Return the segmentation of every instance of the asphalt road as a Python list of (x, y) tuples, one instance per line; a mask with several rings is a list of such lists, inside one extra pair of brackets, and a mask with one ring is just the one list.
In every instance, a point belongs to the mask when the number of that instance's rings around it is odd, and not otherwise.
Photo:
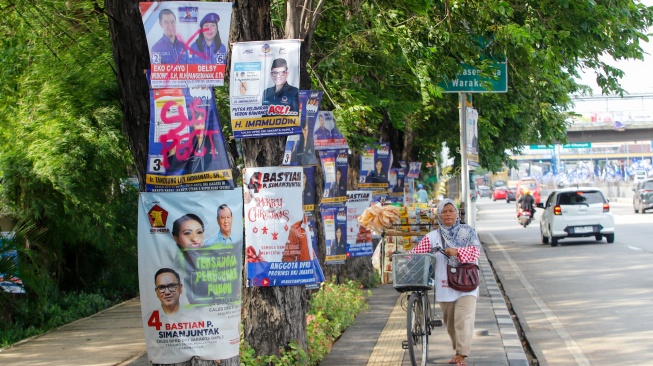
[(486, 252), (531, 347), (541, 365), (632, 365), (653, 364), (653, 308), (650, 303), (653, 298), (653, 212), (642, 215), (633, 213), (632, 204), (611, 202), (611, 207), (616, 223), (616, 238), (613, 244), (586, 238), (560, 240), (558, 248), (541, 244), (538, 218), (527, 228), (520, 227), (516, 221), (514, 203), (483, 199), (478, 201), (477, 229), (486, 248)]

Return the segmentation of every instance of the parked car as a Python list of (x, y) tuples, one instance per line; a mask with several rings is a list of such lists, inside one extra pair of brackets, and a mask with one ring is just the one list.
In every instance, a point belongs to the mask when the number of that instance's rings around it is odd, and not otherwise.
[(633, 188), (634, 193), (633, 198), (633, 208), (635, 213), (639, 213), (644, 214), (646, 210), (653, 208), (653, 178), (649, 179), (646, 179), (638, 182), (635, 188)]
[(493, 191), (493, 195), (492, 197), (493, 201), (499, 200), (502, 199), (506, 199), (507, 192), (507, 188), (505, 187), (495, 187)]
[(517, 200), (523, 193), (524, 189), (528, 189), (535, 200), (535, 204), (539, 204), (541, 201), (541, 192), (540, 183), (534, 178), (526, 177), (519, 180), (516, 187), (516, 192)]
[(491, 192), (489, 187), (487, 186), (479, 186), (478, 189), (479, 194), (479, 198), (486, 197), (491, 198)]
[(551, 192), (544, 206), (540, 221), (541, 240), (543, 244), (551, 243), (551, 246), (557, 246), (559, 239), (574, 237), (593, 237), (600, 242), (605, 236), (607, 243), (613, 243), (615, 238), (614, 218), (608, 201), (600, 190), (594, 187), (582, 187), (580, 188), (569, 188), (557, 189)]
[(507, 189), (506, 198), (506, 202), (509, 203), (512, 201), (516, 201), (516, 187), (508, 187)]

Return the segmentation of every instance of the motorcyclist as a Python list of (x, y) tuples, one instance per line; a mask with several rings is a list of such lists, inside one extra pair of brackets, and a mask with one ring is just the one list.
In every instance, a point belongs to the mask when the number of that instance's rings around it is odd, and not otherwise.
[[(517, 202), (517, 206), (523, 211), (529, 211), (531, 215), (531, 217), (534, 217), (535, 212), (534, 203), (534, 198), (530, 195), (530, 191), (528, 189), (524, 189), (522, 194), (519, 198)], [(519, 212), (518, 210), (517, 216), (519, 219)]]

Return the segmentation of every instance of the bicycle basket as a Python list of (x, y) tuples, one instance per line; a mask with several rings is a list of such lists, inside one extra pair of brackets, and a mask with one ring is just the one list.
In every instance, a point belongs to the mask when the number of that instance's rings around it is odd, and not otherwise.
[(429, 290), (433, 288), (433, 280), (436, 261), (434, 254), (428, 253), (417, 254), (415, 253), (402, 253), (392, 255), (392, 263), (393, 287), (398, 291)]

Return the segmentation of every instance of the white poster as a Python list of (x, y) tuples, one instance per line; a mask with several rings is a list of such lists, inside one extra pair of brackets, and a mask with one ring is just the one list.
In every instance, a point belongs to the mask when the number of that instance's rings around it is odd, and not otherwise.
[(149, 362), (165, 364), (184, 362), (193, 357), (209, 360), (228, 359), (238, 355), (240, 338), (239, 331), (241, 304), (243, 225), (242, 218), (242, 189), (238, 188), (231, 191), (214, 191), (141, 193), (139, 197), (138, 228), (138, 259), (140, 296)]
[(235, 138), (257, 138), (273, 136), (297, 134), (301, 134), (299, 97), (300, 71), (299, 63), (300, 59), (300, 40), (272, 40), (234, 43), (231, 56), (230, 91), (232, 130)]
[(248, 286), (287, 286), (313, 284), (317, 282), (316, 265), (319, 266), (311, 242), (307, 218), (304, 216), (302, 199), (303, 195), (303, 167), (251, 167), (244, 170), (244, 185), (247, 279)]
[(164, 2), (143, 2), (139, 3), (143, 23), (147, 39), (151, 67), (150, 74), (152, 88), (164, 88), (214, 86), (223, 86), (226, 67), (232, 8), (233, 4), (228, 2), (171, 1)]

